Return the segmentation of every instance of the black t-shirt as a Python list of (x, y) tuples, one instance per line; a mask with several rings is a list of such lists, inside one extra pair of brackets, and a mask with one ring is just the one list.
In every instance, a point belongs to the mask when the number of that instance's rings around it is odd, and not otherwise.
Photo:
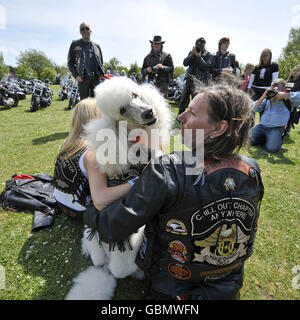
[(279, 71), (279, 67), (277, 63), (273, 63), (265, 66), (255, 66), (255, 67), (252, 73), (253, 74), (255, 75), (254, 82), (253, 80), (253, 85), (259, 87), (268, 87), (271, 85), (272, 81), (272, 74)]

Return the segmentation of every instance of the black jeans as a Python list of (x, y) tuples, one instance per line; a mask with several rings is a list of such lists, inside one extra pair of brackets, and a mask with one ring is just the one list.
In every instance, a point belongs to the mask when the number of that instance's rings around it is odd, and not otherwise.
[(83, 82), (79, 83), (78, 84), (78, 88), (80, 96), (80, 100), (84, 99), (88, 97), (94, 97), (94, 91), (95, 87), (99, 84), (100, 80), (100, 78), (95, 76), (96, 77), (84, 78)]
[(179, 115), (185, 111), (189, 104), (190, 100), (190, 96), (192, 93), (192, 97), (193, 99), (195, 95), (194, 90), (194, 85), (192, 79), (191, 79), (188, 77), (186, 77), (186, 82), (183, 91), (181, 99), (179, 103), (179, 108), (178, 115)]

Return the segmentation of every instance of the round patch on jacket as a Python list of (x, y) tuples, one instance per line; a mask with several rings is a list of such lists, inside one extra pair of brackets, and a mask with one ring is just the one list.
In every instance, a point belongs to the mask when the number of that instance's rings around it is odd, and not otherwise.
[(173, 234), (182, 235), (186, 235), (188, 234), (187, 229), (185, 225), (181, 220), (175, 219), (171, 219), (167, 221), (166, 228), (166, 232), (169, 232)]
[(169, 247), (168, 251), (171, 255), (172, 258), (182, 263), (184, 263), (189, 260), (188, 259), (187, 254), (187, 250), (185, 246), (181, 241), (177, 240), (176, 240), (169, 243)]
[(191, 271), (185, 266), (180, 264), (180, 263), (173, 262), (168, 265), (168, 270), (171, 275), (177, 279), (182, 280), (188, 280), (191, 276)]

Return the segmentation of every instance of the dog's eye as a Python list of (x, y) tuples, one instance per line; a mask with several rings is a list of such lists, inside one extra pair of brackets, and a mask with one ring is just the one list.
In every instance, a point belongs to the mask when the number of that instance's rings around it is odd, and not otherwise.
[(123, 115), (126, 113), (126, 108), (125, 107), (121, 107), (120, 110), (120, 114)]
[(138, 98), (138, 95), (134, 93), (132, 93), (132, 95), (133, 99), (134, 99)]

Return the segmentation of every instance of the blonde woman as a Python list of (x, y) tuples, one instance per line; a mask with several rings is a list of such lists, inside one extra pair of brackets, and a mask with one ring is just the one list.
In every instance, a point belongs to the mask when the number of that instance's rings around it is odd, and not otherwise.
[(250, 78), (250, 76), (254, 68), (254, 65), (250, 63), (247, 63), (243, 71), (242, 77), (243, 79), (242, 90), (245, 91), (247, 90), (247, 88)]
[(90, 120), (95, 119), (101, 116), (94, 98), (87, 98), (80, 101), (75, 107), (72, 115), (71, 130), (66, 140), (61, 147), (56, 158), (53, 181), (55, 187), (54, 193), (59, 211), (64, 213), (73, 218), (81, 217), (88, 203), (92, 198), (96, 208), (100, 210), (105, 206), (124, 195), (129, 191), (134, 182), (131, 178), (135, 178), (138, 174), (126, 177), (126, 181), (114, 178), (109, 179), (107, 176), (99, 171), (96, 164), (94, 151), (88, 149), (88, 143), (84, 137), (84, 127)]
[(278, 64), (272, 61), (272, 51), (266, 47), (261, 53), (258, 65), (255, 66), (250, 77), (249, 82), (247, 87), (248, 91), (253, 88), (255, 95), (255, 100), (258, 100), (262, 96), (266, 89), (270, 87), (272, 82), (273, 82), (278, 78), (279, 72), (279, 68)]
[(291, 92), (293, 92), (300, 91), (300, 65), (298, 65), (294, 67), (287, 81), (290, 84), (292, 84), (291, 88)]

